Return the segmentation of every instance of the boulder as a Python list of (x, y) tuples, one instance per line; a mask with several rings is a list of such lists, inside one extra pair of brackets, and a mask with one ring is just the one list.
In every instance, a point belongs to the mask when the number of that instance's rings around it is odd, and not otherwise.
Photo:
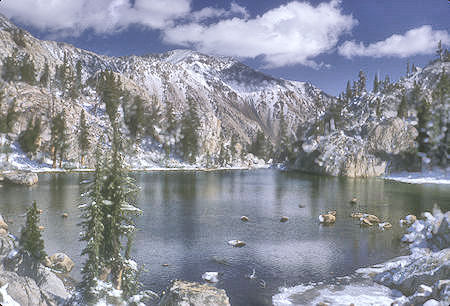
[(366, 218), (362, 218), (360, 222), (360, 225), (363, 226), (373, 226), (373, 223), (371, 222)]
[(206, 284), (201, 284), (194, 282), (190, 282), (175, 280), (167, 290), (167, 291), (162, 297), (159, 304), (161, 306), (173, 306), (177, 305), (182, 306), (186, 305), (193, 306), (213, 305), (216, 306), (229, 306), (230, 304), (228, 296), (226, 294), (225, 290), (216, 288)]
[(411, 226), (417, 219), (418, 218), (414, 215), (408, 215), (404, 218), (406, 219), (401, 219), (400, 221), (400, 225), (403, 226)]
[(288, 221), (290, 219), (288, 217), (284, 216), (283, 215), (280, 219), (280, 223), (281, 221), (283, 223)]
[(13, 251), (15, 248), (15, 241), (7, 234), (4, 235), (0, 234), (0, 266), (2, 262), (4, 257), (8, 256), (12, 250)]
[(365, 215), (364, 218), (365, 218), (372, 223), (380, 223), (381, 221), (377, 216), (369, 214)]
[(249, 221), (249, 218), (246, 216), (241, 216), (240, 219), (241, 221), (245, 222)]
[(319, 222), (325, 224), (331, 224), (335, 223), (336, 219), (336, 217), (332, 214), (321, 214), (323, 215), (319, 215)]
[(208, 282), (213, 283), (215, 283), (219, 281), (219, 273), (217, 272), (206, 272), (202, 275), (202, 279), (203, 279)]
[(242, 241), (238, 240), (231, 240), (227, 242), (229, 243), (228, 244), (234, 247), (242, 247), (246, 245), (246, 243)]
[(384, 223), (380, 223), (378, 224), (379, 228), (384, 230), (385, 229), (390, 229), (392, 228), (392, 224), (391, 224), (388, 222), (382, 222)]
[(70, 257), (63, 253), (56, 253), (49, 257), (51, 264), (51, 268), (60, 271), (64, 273), (68, 273), (72, 270), (74, 266), (74, 262), (70, 259)]
[(356, 213), (352, 213), (351, 216), (353, 218), (360, 219), (364, 217), (364, 213), (354, 212)]
[(9, 182), (10, 183), (22, 185), (31, 186), (37, 183), (38, 183), (38, 177), (36, 173), (24, 172), (15, 171), (13, 172), (5, 173), (4, 175), (5, 181)]

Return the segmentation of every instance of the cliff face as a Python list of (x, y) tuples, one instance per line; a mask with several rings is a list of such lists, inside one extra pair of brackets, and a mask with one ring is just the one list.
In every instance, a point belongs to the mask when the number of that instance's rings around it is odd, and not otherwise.
[(423, 69), (418, 68), (415, 72), (393, 84), (380, 85), (382, 88), (375, 92), (364, 91), (347, 99), (335, 100), (327, 109), (318, 124), (305, 131), (303, 142), (288, 167), (294, 169), (336, 176), (365, 177), (384, 175), (386, 172), (402, 170), (416, 171), (436, 166), (446, 168), (448, 163), (450, 137), (449, 133), (450, 99), (449, 92), (450, 62), (435, 61)]
[[(277, 79), (258, 72), (231, 58), (210, 56), (187, 50), (176, 50), (161, 54), (143, 56), (111, 57), (99, 55), (62, 43), (38, 40), (25, 31), (20, 32), (22, 36), (18, 42), (17, 35), (19, 29), (5, 18), (0, 16), (0, 66), (4, 70), (5, 57), (12, 56), (20, 61), (28, 56), (35, 66), (35, 77), (39, 80), (47, 63), (49, 68), (50, 81), (48, 85), (31, 85), (20, 80), (1, 83), (5, 101), (0, 109), (0, 113), (6, 114), (8, 108), (14, 101), (18, 117), (8, 138), (14, 143), (29, 121), (37, 117), (41, 118), (43, 130), (40, 145), (40, 161), (45, 161), (49, 154), (50, 120), (55, 114), (64, 111), (69, 132), (67, 162), (74, 164), (78, 160), (80, 153), (76, 139), (81, 111), (86, 111), (87, 121), (90, 127), (91, 153), (100, 137), (109, 128), (110, 124), (96, 87), (99, 73), (106, 69), (112, 70), (120, 79), (123, 90), (129, 92), (132, 97), (138, 95), (144, 99), (144, 109), (147, 113), (157, 108), (160, 115), (154, 123), (156, 134), (151, 137), (144, 137), (130, 147), (129, 155), (137, 154), (142, 163), (136, 162), (136, 158), (130, 158), (130, 164), (142, 167), (167, 164), (161, 148), (167, 143), (176, 141), (177, 135), (165, 137), (166, 122), (164, 116), (169, 104), (173, 106), (175, 118), (179, 121), (188, 108), (188, 98), (193, 98), (200, 115), (199, 141), (200, 147), (199, 162), (206, 162), (205, 156), (218, 156), (222, 146), (231, 151), (230, 144), (232, 136), (244, 151), (231, 162), (237, 164), (251, 160), (253, 156), (246, 156), (245, 149), (258, 131), (262, 130), (274, 145), (278, 140), (278, 130), (282, 109), (289, 136), (293, 135), (298, 125), (306, 124), (321, 115), (333, 99), (310, 84)], [(68, 98), (57, 85), (54, 78), (57, 67), (63, 64), (65, 57), (71, 71), (75, 73), (77, 61), (81, 63), (81, 78), (82, 88), (77, 98)], [(128, 133), (124, 120), (124, 112), (131, 108), (132, 99), (122, 99), (121, 119), (124, 135)], [(87, 165), (92, 165), (92, 159), (87, 159)], [(173, 160), (180, 158), (174, 155)]]

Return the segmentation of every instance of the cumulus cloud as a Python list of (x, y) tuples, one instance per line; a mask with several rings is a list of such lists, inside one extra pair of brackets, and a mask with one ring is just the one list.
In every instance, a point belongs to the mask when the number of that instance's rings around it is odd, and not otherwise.
[(194, 22), (179, 25), (166, 29), (163, 34), (164, 41), (168, 43), (188, 47), (192, 47), (202, 52), (247, 58), (262, 57), (268, 67), (277, 67), (296, 64), (300, 64), (318, 67), (313, 58), (321, 54), (333, 50), (336, 46), (340, 37), (344, 34), (349, 32), (358, 23), (352, 16), (343, 14), (339, 0), (334, 0), (314, 6), (307, 2), (294, 1), (268, 11), (262, 15), (249, 19), (245, 9), (236, 4), (232, 5), (232, 10), (241, 12), (245, 16), (225, 19), (211, 24), (205, 24)]
[(431, 54), (434, 52), (439, 41), (446, 45), (450, 45), (450, 34), (446, 31), (433, 30), (431, 26), (425, 25), (420, 27), (409, 30), (404, 35), (395, 34), (382, 41), (375, 42), (365, 46), (362, 42), (358, 43), (354, 41), (347, 41), (338, 47), (338, 53), (343, 56), (350, 58), (358, 56), (373, 57), (396, 57), (403, 58), (418, 55), (424, 55)]
[(136, 0), (133, 6), (129, 0), (74, 0), (70, 1), (64, 0), (16, 0), (12, 1), (3, 1), (0, 7), (1, 12), (8, 17), (41, 30), (56, 34), (76, 36), (89, 28), (100, 34), (108, 34), (112, 32), (119, 31), (127, 27), (132, 24), (138, 24), (146, 26), (153, 29), (161, 29), (172, 25), (173, 21), (177, 18), (185, 16), (191, 12), (190, 4), (192, 0)]

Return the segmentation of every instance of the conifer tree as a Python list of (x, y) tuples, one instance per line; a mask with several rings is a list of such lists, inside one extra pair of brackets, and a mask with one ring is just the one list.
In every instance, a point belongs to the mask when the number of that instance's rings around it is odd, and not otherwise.
[(4, 91), (2, 90), (0, 90), (0, 133), (7, 133), (6, 115), (3, 115), (2, 110), (1, 112), (3, 104), (4, 100)]
[(17, 61), (17, 49), (14, 49), (12, 55), (4, 58), (3, 62), (2, 77), (6, 82), (11, 82), (15, 81), (19, 79), (20, 71), (20, 67), (18, 62)]
[(404, 93), (401, 98), (401, 101), (398, 108), (397, 115), (399, 118), (403, 118), (403, 119), (407, 117), (407, 103), (406, 96)]
[(132, 110), (130, 111), (129, 120), (129, 125), (128, 125), (131, 136), (134, 138), (138, 137), (143, 131), (145, 123), (144, 102), (144, 100), (139, 96), (135, 96), (133, 101)]
[(24, 152), (33, 155), (36, 153), (39, 147), (39, 140), (41, 132), (41, 122), (40, 118), (36, 118), (33, 125), (33, 120), (29, 120), (27, 129), (20, 134), (18, 140), (21, 147)]
[(21, 80), (33, 86), (36, 82), (36, 75), (35, 77), (36, 72), (34, 64), (29, 55), (25, 55), (22, 61), (22, 63), (20, 67)]
[(287, 134), (287, 126), (284, 115), (284, 108), (282, 105), (280, 113), (280, 119), (278, 137), (278, 147), (276, 157), (277, 161), (280, 162), (285, 161), (285, 160), (289, 154), (288, 153), (289, 149), (288, 146), (289, 142)]
[(99, 82), (97, 90), (99, 93), (102, 101), (105, 105), (106, 109), (106, 113), (108, 114), (110, 121), (114, 125), (117, 114), (118, 108), (120, 104), (120, 98), (121, 90), (120, 92), (121, 83), (119, 78), (115, 76), (113, 72), (109, 70), (104, 70), (100, 75)]
[(417, 138), (418, 146), (418, 151), (424, 153), (428, 153), (430, 149), (427, 127), (428, 123), (431, 119), (430, 104), (426, 100), (422, 100), (417, 111), (418, 123), (417, 129), (419, 134)]
[(352, 89), (350, 83), (350, 81), (347, 82), (346, 91), (346, 95), (345, 93), (347, 101), (348, 102), (352, 99), (353, 95)]
[(46, 62), (44, 66), (44, 67), (43, 71), (39, 80), (40, 85), (43, 87), (47, 87), (49, 82), (49, 74), (50, 76), (49, 66), (47, 62)]
[(258, 130), (257, 134), (252, 143), (249, 151), (256, 156), (260, 158), (266, 158), (266, 141), (265, 136), (262, 130)]
[(16, 110), (16, 101), (15, 98), (8, 108), (7, 114), (6, 117), (6, 131), (8, 132), (12, 132), (14, 124), (15, 124), (18, 118), (19, 113)]
[(363, 71), (361, 70), (360, 69), (359, 76), (358, 74), (359, 78), (357, 85), (358, 87), (358, 94), (361, 94), (366, 91), (366, 77)]
[(171, 135), (176, 129), (176, 121), (174, 113), (173, 104), (167, 100), (166, 105), (167, 103), (165, 115), (165, 119), (167, 126), (166, 130), (169, 135)]
[(59, 167), (62, 168), (62, 162), (64, 158), (67, 147), (67, 142), (66, 127), (65, 116), (63, 112), (53, 117), (51, 121), (51, 147), (53, 164), (53, 168), (56, 168), (56, 163), (59, 155)]
[(183, 113), (181, 124), (181, 148), (184, 158), (190, 162), (194, 162), (198, 152), (198, 135), (199, 119), (197, 109), (193, 99), (189, 97), (188, 102), (188, 110)]
[(22, 48), (26, 47), (25, 37), (24, 36), (24, 31), (21, 29), (15, 29), (17, 30), (13, 30), (12, 34), (12, 38), (16, 45)]
[(379, 75), (375, 74), (373, 85), (373, 92), (375, 93), (379, 91), (379, 83), (378, 76)]
[(96, 287), (104, 268), (104, 263), (101, 257), (101, 246), (104, 240), (104, 227), (102, 223), (104, 218), (103, 211), (104, 204), (102, 192), (104, 185), (105, 166), (98, 147), (96, 151), (96, 166), (93, 180), (89, 188), (88, 192), (85, 193), (88, 203), (80, 206), (82, 213), (81, 217), (83, 221), (80, 224), (82, 230), (80, 240), (85, 242), (87, 246), (81, 251), (81, 256), (88, 256), (81, 270), (82, 276), (82, 280), (79, 285), (78, 288), (82, 295), (85, 303), (94, 303), (96, 298), (95, 293), (93, 289)]
[(410, 65), (409, 60), (407, 60), (406, 69), (406, 77), (409, 77), (410, 75)]
[(80, 165), (83, 166), (85, 157), (90, 146), (89, 139), (89, 131), (86, 120), (85, 115), (85, 111), (83, 110), (80, 116), (78, 141), (80, 152)]
[(26, 223), (21, 232), (20, 243), (21, 248), (20, 251), (24, 259), (26, 265), (30, 264), (31, 270), (29, 267), (25, 267), (25, 265), (20, 269), (22, 273), (35, 279), (39, 279), (39, 267), (40, 263), (47, 255), (44, 249), (44, 242), (41, 236), (41, 233), (39, 229), (39, 225), (40, 219), (39, 212), (37, 208), (36, 201), (33, 201), (32, 205), (27, 209), (26, 218)]
[(438, 43), (437, 49), (436, 52), (439, 60), (442, 61), (443, 59), (443, 53), (442, 42), (441, 39)]

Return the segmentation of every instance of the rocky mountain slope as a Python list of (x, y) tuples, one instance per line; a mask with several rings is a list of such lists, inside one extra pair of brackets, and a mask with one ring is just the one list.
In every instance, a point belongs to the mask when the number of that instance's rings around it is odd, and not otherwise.
[[(269, 143), (275, 144), (279, 142), (279, 128), (281, 119), (286, 123), (288, 135), (292, 137), (298, 126), (308, 124), (320, 116), (334, 99), (308, 83), (294, 82), (274, 78), (254, 70), (231, 58), (214, 57), (187, 50), (176, 50), (161, 54), (143, 56), (109, 57), (78, 49), (68, 44), (40, 40), (18, 28), (4, 17), (0, 17), (0, 69), (5, 70), (5, 63), (8, 57), (21, 61), (30, 60), (34, 65), (36, 82), (31, 84), (20, 77), (13, 81), (2, 81), (0, 85), (4, 97), (0, 109), (5, 117), (13, 102), (17, 117), (3, 143), (10, 142), (14, 149), (18, 148), (17, 139), (26, 128), (29, 121), (40, 117), (42, 130), (37, 156), (32, 157), (40, 163), (50, 163), (51, 118), (64, 110), (69, 136), (65, 165), (77, 167), (81, 153), (77, 141), (80, 114), (85, 110), (90, 132), (90, 149), (85, 166), (92, 166), (92, 153), (101, 137), (110, 126), (97, 86), (100, 72), (107, 69), (112, 71), (120, 78), (122, 90), (132, 99), (122, 97), (121, 119), (123, 132), (127, 136), (126, 114), (132, 107), (133, 96), (140, 96), (144, 101), (144, 111), (148, 113), (157, 110), (153, 125), (154, 135), (144, 135), (129, 147), (129, 164), (137, 168), (160, 166), (177, 166), (183, 161), (175, 148), (167, 159), (162, 148), (168, 144), (176, 146), (181, 137), (177, 131), (168, 136), (165, 113), (172, 107), (175, 118), (179, 123), (188, 107), (188, 99), (193, 99), (199, 113), (199, 145), (198, 164), (216, 163), (222, 148), (235, 153), (228, 160), (227, 165), (248, 166), (255, 162), (253, 156), (248, 154), (248, 149), (258, 131), (263, 131)], [(66, 60), (70, 72), (74, 74), (80, 64), (81, 79), (80, 94), (75, 98), (68, 98), (63, 86), (59, 85), (54, 76)], [(48, 64), (50, 80), (45, 86), (39, 83)], [(15, 160), (26, 157), (21, 153)]]
[(388, 80), (377, 82), (376, 89), (371, 92), (365, 91), (365, 85), (360, 89), (356, 88), (366, 79), (357, 81), (347, 94), (343, 94), (329, 106), (316, 125), (306, 131), (300, 147), (290, 163), (290, 168), (337, 176), (338, 175), (357, 177), (379, 176), (389, 172), (401, 170), (416, 171), (438, 167), (444, 168), (448, 167), (450, 137), (449, 133), (450, 127), (450, 61), (446, 60), (436, 60), (423, 69), (417, 68), (394, 84)]

